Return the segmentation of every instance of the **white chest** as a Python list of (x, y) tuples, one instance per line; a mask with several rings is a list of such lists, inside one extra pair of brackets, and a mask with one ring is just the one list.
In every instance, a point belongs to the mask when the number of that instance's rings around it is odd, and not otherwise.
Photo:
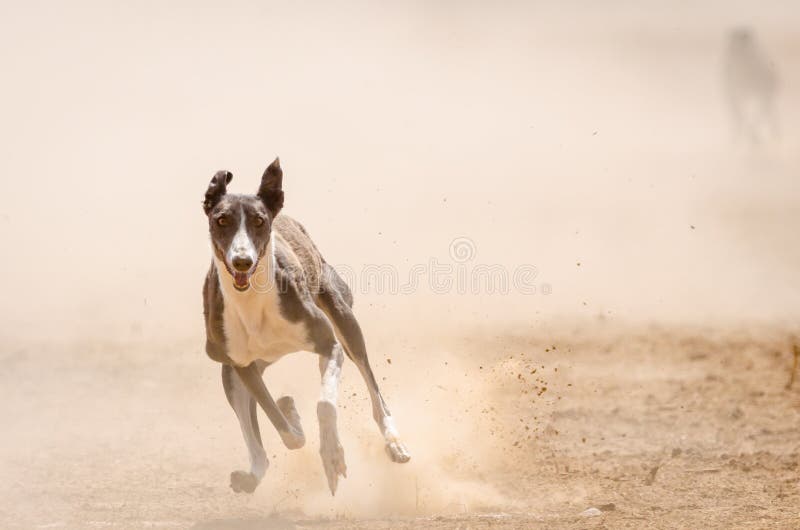
[(272, 363), (289, 353), (311, 349), (307, 327), (301, 322), (290, 322), (281, 315), (278, 294), (275, 290), (260, 292), (252, 288), (242, 293), (234, 291), (229, 278), (223, 275), (220, 279), (224, 299), (223, 326), (227, 345), (228, 355), (237, 365), (245, 366), (256, 360), (262, 360)]
[(306, 326), (302, 323), (292, 323), (282, 317), (276, 300), (266, 294), (252, 293), (252, 296), (243, 297), (242, 303), (230, 303), (227, 299), (223, 314), (223, 323), (227, 344), (229, 357), (238, 365), (247, 365), (256, 360), (274, 362), (286, 354), (310, 348)]

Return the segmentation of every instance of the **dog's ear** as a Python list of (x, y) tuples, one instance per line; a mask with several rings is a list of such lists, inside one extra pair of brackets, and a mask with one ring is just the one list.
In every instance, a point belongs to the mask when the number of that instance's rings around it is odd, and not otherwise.
[(205, 195), (205, 199), (203, 203), (204, 212), (208, 215), (214, 207), (226, 193), (227, 184), (231, 182), (232, 178), (232, 174), (228, 171), (220, 170), (212, 177)]
[(276, 158), (266, 169), (262, 177), (262, 180), (257, 194), (261, 199), (274, 218), (283, 206), (284, 198), (284, 194), (282, 190), (282, 170), (280, 166), (279, 158)]

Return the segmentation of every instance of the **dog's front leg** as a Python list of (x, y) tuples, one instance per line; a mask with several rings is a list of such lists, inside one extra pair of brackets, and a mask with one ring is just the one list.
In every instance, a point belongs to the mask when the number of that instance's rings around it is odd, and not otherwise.
[[(263, 410), (278, 432), (285, 446), (290, 449), (299, 449), (305, 445), (305, 437), (292, 403), (283, 403), (283, 408), (273, 400), (266, 387), (255, 362), (245, 367), (236, 366), (235, 370), (250, 393)], [(289, 417), (285, 416), (288, 411)]]
[(337, 403), (338, 391), (344, 355), (341, 346), (338, 342), (334, 342), (328, 353), (321, 352), (319, 364), (321, 375), (321, 392), (317, 407), (317, 411), (320, 430), (320, 453), (331, 494), (335, 495), (340, 475), (346, 478), (346, 466), (343, 449), (339, 439), (337, 423)]
[(230, 476), (230, 486), (236, 492), (243, 492), (252, 493), (256, 488), (264, 476), (269, 464), (261, 439), (256, 413), (256, 402), (237, 374), (230, 365), (222, 365), (222, 381), (226, 396), (238, 419), (248, 451), (250, 460), (250, 471), (237, 470), (232, 472)]

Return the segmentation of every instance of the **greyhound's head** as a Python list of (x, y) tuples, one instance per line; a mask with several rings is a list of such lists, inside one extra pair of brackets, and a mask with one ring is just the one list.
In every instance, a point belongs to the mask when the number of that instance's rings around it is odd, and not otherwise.
[[(265, 255), (270, 239), (272, 222), (283, 206), (282, 173), (278, 158), (267, 167), (262, 177), (261, 184), (256, 195), (227, 194), (227, 186), (233, 178), (229, 171), (219, 171), (213, 176), (206, 192), (203, 206), (209, 222), (209, 229), (213, 250), (219, 261), (223, 262), (236, 290), (245, 291), (250, 287), (250, 278), (256, 270), (259, 260)], [(224, 272), (220, 271), (220, 281), (225, 281)]]

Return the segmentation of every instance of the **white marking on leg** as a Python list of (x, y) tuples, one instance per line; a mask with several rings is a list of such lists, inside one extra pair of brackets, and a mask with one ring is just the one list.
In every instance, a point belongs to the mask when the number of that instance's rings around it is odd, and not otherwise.
[(383, 437), (387, 443), (394, 442), (399, 440), (399, 434), (393, 418), (388, 412), (381, 394), (377, 386), (372, 384), (368, 373), (365, 364), (358, 361), (357, 365), (367, 385), (373, 408), (373, 417), (379, 428)]
[(399, 440), (399, 434), (393, 418), (390, 416), (384, 416), (382, 419), (382, 427), (383, 435), (386, 441), (390, 442)]
[(338, 433), (336, 421), (336, 410), (338, 399), (338, 390), (343, 362), (343, 352), (340, 345), (336, 342), (329, 357), (320, 357), (321, 388), (319, 404), (325, 403), (331, 405), (324, 407), (318, 407), (318, 413), (320, 424), (320, 428), (332, 429), (338, 439)]
[(386, 443), (386, 449), (391, 459), (396, 462), (407, 462), (410, 458), (408, 452), (400, 440), (398, 430), (381, 394), (367, 361), (365, 353), (363, 358), (358, 355), (354, 355), (347, 341), (343, 339), (343, 335), (333, 319), (331, 319), (334, 324), (334, 330), (339, 341), (347, 350), (350, 357), (359, 370), (366, 384), (371, 399), (374, 419)]
[(339, 475), (346, 476), (346, 467), (343, 450), (338, 435), (336, 406), (338, 398), (338, 390), (344, 355), (340, 345), (337, 341), (328, 357), (320, 357), (320, 370), (322, 377), (320, 398), (317, 408), (317, 412), (320, 430), (320, 453), (331, 493), (335, 494), (337, 488)]
[(320, 366), (322, 381), (320, 401), (325, 401), (331, 403), (335, 408), (338, 398), (338, 389), (343, 361), (343, 354), (340, 346), (338, 343), (333, 347), (333, 352), (329, 358), (321, 357), (320, 362)]

